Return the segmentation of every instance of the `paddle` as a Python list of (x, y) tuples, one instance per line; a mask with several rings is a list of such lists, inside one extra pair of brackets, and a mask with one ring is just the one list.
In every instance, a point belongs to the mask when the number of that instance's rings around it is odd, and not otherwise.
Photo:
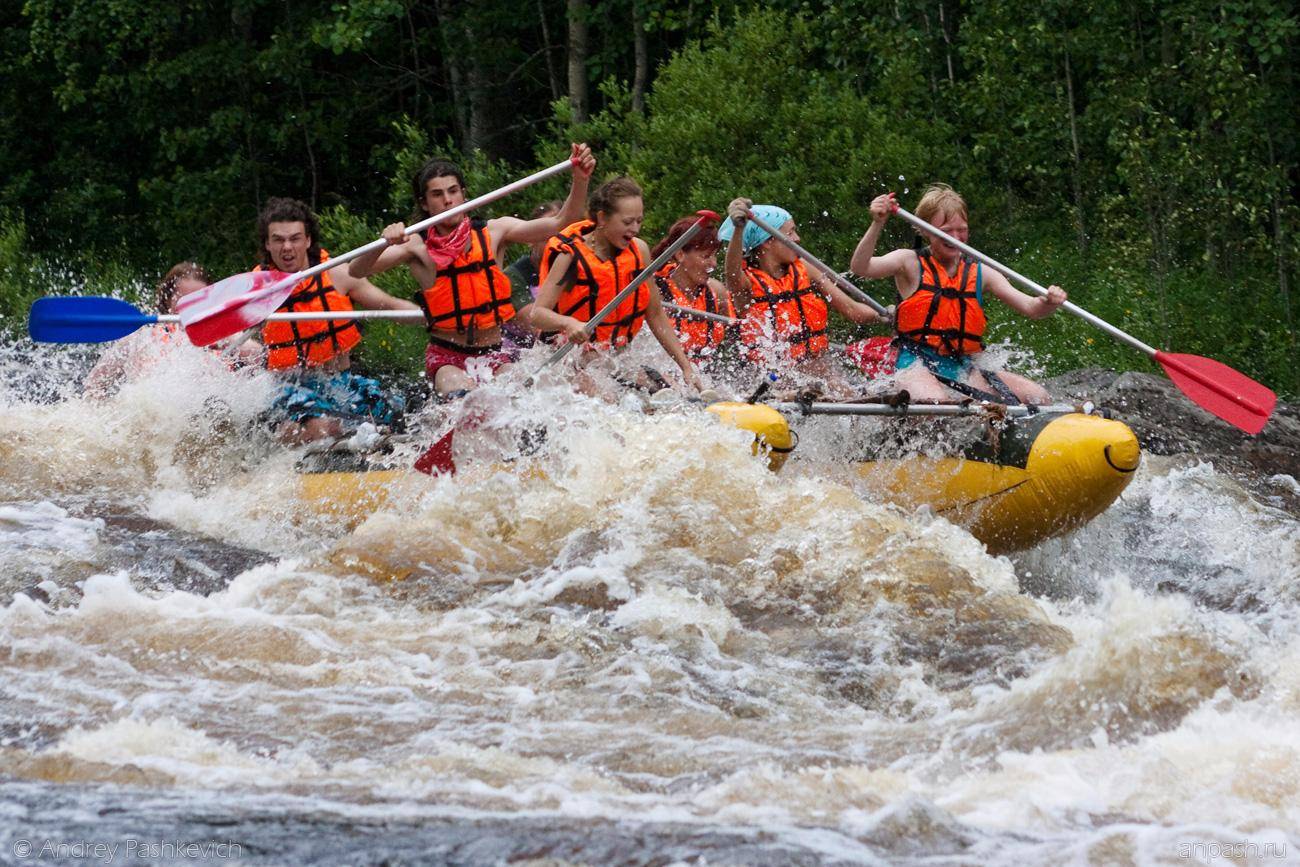
[[(388, 242), (382, 238), (288, 276), (279, 271), (257, 271), (232, 276), (181, 298), (175, 305), (190, 341), (199, 346), (207, 345), (257, 325), (278, 309), (299, 282), (387, 246)], [(576, 166), (576, 156), (407, 227), (404, 234), (408, 236), (455, 218)]]
[[(97, 343), (120, 339), (147, 325), (178, 323), (181, 318), (176, 314), (149, 314), (121, 299), (93, 296), (74, 297), (45, 297), (37, 300), (29, 310), (29, 335), (38, 342), (65, 343)], [(418, 310), (355, 310), (351, 311), (318, 311), (270, 314), (265, 321), (354, 320), (384, 319), (389, 320), (421, 320), (425, 314)]]
[[(963, 416), (987, 414), (990, 404), (911, 404), (896, 406), (885, 404), (863, 404), (816, 402), (806, 404), (795, 402), (779, 402), (768, 404), (779, 411), (808, 415), (857, 416)], [(1021, 405), (1011, 406), (996, 405), (998, 414), (1010, 417), (1020, 417), (1042, 413), (1090, 412), (1090, 405), (1055, 404), (1028, 406)]]
[(663, 307), (667, 310), (678, 314), (701, 319), (719, 322), (725, 324), (734, 325), (740, 322), (740, 320), (720, 314), (700, 310), (664, 302)]
[[(1113, 337), (1139, 350), (1158, 362), (1174, 384), (1193, 402), (1225, 421), (1252, 435), (1262, 430), (1272, 413), (1278, 399), (1273, 391), (1227, 365), (1209, 358), (1194, 355), (1168, 353), (1154, 348), (1074, 304), (1067, 301), (1061, 307), (1088, 322)], [(1041, 296), (1047, 296), (1046, 288), (908, 212), (894, 203), (894, 212), (912, 225), (937, 237)]]
[(779, 242), (790, 248), (794, 253), (830, 278), (836, 285), (853, 299), (869, 306), (882, 316), (889, 318), (890, 314), (886, 308), (864, 293), (839, 273), (835, 271), (815, 257), (797, 243), (749, 211), (746, 217), (752, 222)]
[[(715, 212), (702, 210), (697, 212), (699, 218), (671, 245), (666, 249), (584, 325), (584, 332), (590, 337), (598, 325), (633, 292), (649, 279), (672, 258), (675, 253), (686, 245), (703, 226), (717, 222), (719, 218)], [(455, 473), (455, 466), (452, 457), (452, 442), (455, 431), (454, 426), (418, 458), (414, 466), (416, 470), (427, 474), (438, 473)], [(540, 374), (547, 368), (564, 357), (576, 344), (569, 341), (552, 353), (524, 383), (525, 388), (532, 386)]]
[[(673, 255), (685, 246), (703, 226), (717, 222), (720, 217), (713, 211), (701, 210), (697, 211), (698, 219), (672, 244), (659, 255), (604, 307), (585, 323), (583, 331), (590, 338), (597, 326), (633, 292), (649, 279), (671, 259)], [(547, 368), (567, 355), (577, 344), (573, 342), (566, 342), (547, 358), (525, 382), (524, 387), (531, 386), (539, 375)]]

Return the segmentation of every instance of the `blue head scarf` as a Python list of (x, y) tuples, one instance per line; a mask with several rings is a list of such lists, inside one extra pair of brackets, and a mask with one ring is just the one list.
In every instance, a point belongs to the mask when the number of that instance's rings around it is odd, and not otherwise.
[[(787, 222), (792, 221), (792, 215), (784, 209), (774, 205), (755, 205), (750, 208), (752, 213), (778, 231)], [(770, 234), (751, 221), (747, 221), (744, 227), (742, 238), (742, 247), (745, 255), (749, 255), (755, 249), (770, 238)], [(725, 244), (729, 242), (734, 233), (734, 224), (728, 219), (724, 219), (717, 232), (718, 239)]]

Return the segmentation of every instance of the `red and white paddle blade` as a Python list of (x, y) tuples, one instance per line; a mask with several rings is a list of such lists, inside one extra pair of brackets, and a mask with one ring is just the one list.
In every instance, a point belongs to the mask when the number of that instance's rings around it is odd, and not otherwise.
[(417, 460), (414, 465), (414, 469), (424, 474), (454, 474), (456, 470), (452, 452), (452, 442), (455, 429), (453, 428), (424, 452)]
[(282, 291), (266, 294), (263, 290), (288, 275), (277, 271), (257, 271), (235, 275), (184, 296), (177, 301), (176, 309), (187, 335), (194, 345), (206, 346), (258, 325), (279, 307), (292, 291), (293, 284), (286, 285)]
[(1193, 355), (1157, 351), (1154, 357), (1174, 383), (1193, 402), (1227, 422), (1252, 435), (1260, 432), (1270, 418), (1277, 401), (1276, 394), (1268, 388), (1227, 365), (1209, 358)]

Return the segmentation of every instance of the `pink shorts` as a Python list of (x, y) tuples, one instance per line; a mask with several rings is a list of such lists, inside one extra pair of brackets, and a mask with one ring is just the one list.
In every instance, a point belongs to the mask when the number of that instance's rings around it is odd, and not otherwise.
[(518, 359), (518, 348), (503, 348), (501, 344), (481, 347), (460, 347), (446, 341), (431, 341), (426, 350), (426, 370), (428, 377), (432, 382), (438, 370), (445, 366), (452, 366), (465, 371), (471, 361), (477, 359), (488, 366), (490, 371), (494, 373), (501, 367)]

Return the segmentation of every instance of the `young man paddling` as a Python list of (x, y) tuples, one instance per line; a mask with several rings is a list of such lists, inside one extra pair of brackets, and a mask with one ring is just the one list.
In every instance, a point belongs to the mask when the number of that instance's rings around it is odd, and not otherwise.
[[(361, 341), (361, 332), (355, 319), (267, 322), (260, 329), (268, 369), (287, 378), (285, 387), (272, 403), (271, 417), (283, 419), (276, 432), (286, 442), (304, 442), (343, 435), (343, 420), (367, 420), (384, 426), (394, 422), (404, 407), (401, 398), (386, 395), (377, 381), (350, 373), (350, 351)], [(256, 269), (270, 268), (287, 273), (298, 272), (329, 258), (327, 252), (318, 245), (319, 230), (316, 216), (304, 202), (287, 198), (268, 199), (257, 221), (263, 261)], [(392, 297), (368, 281), (334, 268), (298, 283), (279, 310), (285, 312), (328, 311), (352, 311), (355, 304), (363, 308), (392, 310), (416, 309), (415, 304)]]
[[(872, 223), (851, 257), (851, 272), (872, 279), (894, 278), (899, 300), (895, 314), (898, 382), (918, 402), (939, 402), (952, 398), (948, 389), (1038, 404), (1050, 402), (1048, 391), (1025, 377), (1005, 371), (995, 372), (980, 369), (985, 328), (984, 297), (986, 291), (1029, 319), (1050, 317), (1068, 298), (1059, 286), (1050, 286), (1046, 296), (1033, 297), (1016, 290), (1001, 273), (984, 267), (938, 237), (924, 233), (930, 245), (920, 250), (901, 249), (876, 257), (873, 252), (886, 222), (897, 206), (892, 192), (877, 197), (871, 204)], [(945, 183), (928, 186), (915, 210), (916, 216), (966, 244), (969, 233), (967, 207), (961, 196)]]
[(801, 240), (790, 212), (773, 205), (753, 205), (749, 199), (739, 197), (728, 206), (729, 220), (718, 229), (718, 238), (728, 244), (724, 268), (727, 287), (731, 290), (736, 309), (742, 313), (741, 338), (752, 362), (769, 366), (791, 367), (822, 378), (834, 378), (834, 370), (827, 362), (829, 308), (858, 324), (880, 322), (880, 316), (870, 307), (851, 298), (824, 274), (811, 275), (796, 253), (745, 217), (748, 210), (795, 242)]
[[(703, 386), (668, 320), (657, 292), (644, 282), (603, 319), (588, 336), (586, 325), (647, 267), (652, 258), (645, 242), (638, 237), (644, 214), (643, 190), (626, 175), (605, 183), (594, 192), (588, 209), (589, 219), (570, 225), (549, 241), (541, 263), (542, 282), (531, 315), (533, 327), (540, 332), (558, 332), (571, 341), (588, 345), (582, 362), (588, 366), (598, 357), (614, 381), (628, 385), (661, 388), (666, 384), (658, 373), (648, 369), (636, 371), (621, 369), (615, 354), (627, 346), (646, 323), (660, 344), (679, 367), (686, 382), (698, 390)], [(584, 372), (583, 390), (610, 395), (612, 391), (591, 380)]]
[[(595, 160), (586, 144), (572, 145), (574, 165), (568, 198), (558, 213), (526, 221), (509, 215), (488, 220), (463, 218), (457, 223), (435, 225), (422, 236), (405, 237), (405, 223), (395, 223), (385, 228), (383, 236), (391, 246), (356, 259), (348, 270), (356, 278), (406, 265), (421, 287), (415, 299), (425, 314), (430, 344), (426, 352), (426, 371), (438, 395), (445, 397), (462, 394), (476, 386), (469, 370), (482, 364), (496, 374), (514, 360), (513, 352), (502, 348), (502, 326), (516, 316), (511, 301), (511, 283), (498, 265), (498, 256), (510, 243), (540, 243), (580, 216)], [(416, 219), (434, 216), (465, 203), (467, 192), (463, 175), (455, 165), (445, 160), (430, 160), (413, 179), (413, 192), (417, 205)]]

